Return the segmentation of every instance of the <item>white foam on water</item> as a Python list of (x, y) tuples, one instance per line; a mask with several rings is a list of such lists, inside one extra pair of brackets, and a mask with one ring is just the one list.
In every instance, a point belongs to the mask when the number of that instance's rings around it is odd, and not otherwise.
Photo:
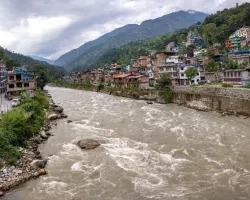
[[(174, 171), (178, 170), (178, 167), (189, 161), (185, 159), (173, 158), (171, 154), (157, 152), (150, 149), (148, 144), (140, 142), (135, 141), (127, 138), (111, 138), (108, 143), (103, 145), (104, 149), (105, 149), (107, 154), (116, 162), (118, 167), (131, 174), (131, 182), (134, 184), (136, 192), (142, 188), (145, 190), (152, 190), (153, 188), (157, 188), (162, 191), (166, 185), (167, 181), (166, 176), (170, 175)], [(140, 185), (140, 189), (138, 189), (138, 184)]]
[(71, 159), (73, 157), (77, 157), (84, 158), (85, 156), (84, 152), (76, 145), (71, 143), (66, 143), (68, 144), (64, 144), (62, 147), (62, 151), (61, 149), (60, 154), (64, 156), (65, 158), (65, 156), (69, 159)]
[(86, 132), (87, 131), (91, 133), (96, 135), (97, 136), (101, 136), (103, 135), (108, 136), (112, 136), (114, 134), (114, 130), (112, 129), (108, 129), (96, 127), (96, 124), (92, 126), (93, 125), (88, 125), (88, 123), (84, 124), (74, 123), (72, 123), (73, 128), (71, 129), (81, 131), (85, 130), (84, 131)]
[(185, 136), (184, 126), (183, 128), (180, 124), (179, 126), (176, 126), (172, 128), (170, 128), (170, 131), (175, 133), (177, 135), (183, 138), (187, 138)]
[(221, 167), (224, 165), (223, 163), (212, 159), (206, 156), (204, 156), (204, 158), (207, 162), (211, 162), (216, 164)]

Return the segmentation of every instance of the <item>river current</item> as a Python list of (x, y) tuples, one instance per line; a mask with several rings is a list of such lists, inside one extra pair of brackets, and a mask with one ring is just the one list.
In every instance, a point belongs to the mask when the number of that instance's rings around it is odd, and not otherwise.
[[(172, 104), (165, 105), (155, 104), (149, 105), (144, 101), (140, 101), (113, 96), (105, 94), (68, 89), (48, 87), (49, 92), (57, 104), (63, 107), (72, 123), (67, 123), (67, 119), (59, 120), (57, 126), (50, 131), (55, 135), (39, 148), (45, 157), (52, 154), (46, 168), (48, 175), (29, 181), (6, 195), (3, 200), (143, 200), (147, 199), (160, 200), (250, 200), (250, 126), (249, 119), (230, 117), (221, 117), (218, 113), (208, 112), (200, 112)], [(76, 146), (74, 142), (85, 138), (97, 139), (102, 142), (101, 146), (93, 150), (85, 151)]]

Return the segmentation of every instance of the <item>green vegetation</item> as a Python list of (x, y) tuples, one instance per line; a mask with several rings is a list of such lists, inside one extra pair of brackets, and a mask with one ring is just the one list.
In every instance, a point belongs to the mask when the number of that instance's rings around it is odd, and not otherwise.
[(17, 107), (12, 110), (8, 111), (7, 113), (3, 114), (0, 124), (0, 160), (2, 159), (6, 161), (7, 164), (13, 164), (20, 158), (20, 154), (17, 150), (17, 147), (25, 146), (26, 140), (34, 135), (39, 133), (45, 119), (45, 113), (44, 109), (49, 109), (49, 102), (47, 98), (43, 92), (37, 91), (35, 94), (34, 98), (25, 97), (20, 106)]
[(218, 65), (213, 59), (209, 59), (207, 63), (206, 65), (205, 63), (205, 70), (209, 72), (218, 72), (219, 70), (219, 66)]
[[(182, 28), (186, 28), (200, 21), (203, 21), (208, 14), (197, 12), (193, 14), (183, 11), (178, 12), (172, 13), (153, 20), (148, 20), (142, 23), (141, 25), (131, 24), (124, 26), (102, 36), (96, 40), (88, 42), (80, 47), (69, 52), (60, 57), (55, 63), (61, 66), (63, 66), (69, 71), (89, 68), (92, 64), (96, 67), (101, 67), (97, 65), (98, 59), (105, 54), (108, 55), (115, 53), (115, 49), (120, 47), (130, 42), (141, 41), (148, 38), (152, 38), (182, 29)], [(161, 45), (161, 41), (157, 41), (157, 38), (151, 47), (151, 50), (155, 50), (154, 46)], [(140, 51), (140, 42), (138, 43), (136, 51)], [(114, 51), (110, 51), (111, 48)]]
[(196, 74), (197, 76), (198, 70), (194, 67), (189, 67), (185, 72), (186, 75), (189, 81), (191, 81), (191, 79), (195, 78)]
[(233, 87), (233, 84), (226, 83), (222, 83), (222, 87)]
[(27, 69), (27, 71), (32, 71), (36, 72), (39, 71), (35, 68), (38, 67), (43, 67), (44, 74), (45, 72), (47, 76), (47, 81), (52, 81), (60, 78), (66, 73), (64, 68), (51, 65), (46, 62), (38, 61), (31, 58), (32, 57), (25, 56), (21, 54), (15, 53), (1, 47), (0, 48), (0, 60), (2, 60), (6, 63), (6, 67), (9, 69), (11, 69), (14, 67), (19, 67), (21, 66)]
[(166, 103), (170, 103), (172, 100), (172, 94), (173, 96), (172, 87), (171, 88), (172, 84), (172, 83), (170, 75), (171, 74), (165, 73), (164, 74), (163, 73), (159, 79), (158, 79), (155, 87), (159, 92), (159, 96), (163, 98)]
[[(250, 3), (245, 3), (240, 6), (228, 9), (225, 9), (209, 16), (204, 20), (204, 23), (197, 23), (193, 25), (186, 29), (183, 29), (171, 34), (168, 34), (149, 39), (129, 43), (117, 48), (110, 49), (100, 56), (99, 58), (93, 66), (94, 67), (98, 67), (108, 65), (115, 62), (124, 65), (130, 64), (130, 59), (135, 58), (141, 55), (147, 55), (153, 50), (157, 51), (161, 51), (165, 49), (165, 45), (172, 41), (178, 45), (180, 54), (188, 53), (187, 54), (192, 56), (193, 48), (195, 48), (191, 46), (187, 48), (183, 45), (184, 40), (185, 41), (189, 31), (192, 31), (199, 35), (203, 36), (204, 42), (206, 47), (211, 47), (211, 48), (208, 48), (208, 55), (210, 59), (206, 67), (208, 72), (218, 72), (219, 68), (216, 63), (212, 61), (213, 56), (220, 53), (224, 53), (228, 51), (225, 47), (225, 42), (231, 34), (241, 27), (245, 25), (250, 25)], [(217, 49), (213, 48), (212, 49), (212, 45), (218, 43), (222, 46)], [(244, 47), (244, 49), (249, 49), (249, 47)]]

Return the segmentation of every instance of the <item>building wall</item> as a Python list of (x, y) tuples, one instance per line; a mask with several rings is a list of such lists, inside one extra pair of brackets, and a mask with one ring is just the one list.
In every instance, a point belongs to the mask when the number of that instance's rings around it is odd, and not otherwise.
[(164, 53), (160, 53), (156, 55), (158, 56), (157, 57), (155, 61), (154, 62), (154, 70), (155, 74), (154, 72), (155, 78), (159, 78), (159, 67), (162, 63), (163, 62), (166, 60), (166, 55)]

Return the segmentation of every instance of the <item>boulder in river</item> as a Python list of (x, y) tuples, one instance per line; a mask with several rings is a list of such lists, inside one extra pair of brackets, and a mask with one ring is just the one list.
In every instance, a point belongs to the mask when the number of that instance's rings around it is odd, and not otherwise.
[(61, 118), (67, 118), (68, 116), (63, 113), (62, 115), (61, 113)]
[(73, 121), (72, 120), (68, 120), (67, 123), (72, 123)]
[(53, 111), (57, 113), (62, 113), (64, 109), (62, 107), (58, 106), (54, 108)]
[(36, 169), (39, 168), (44, 168), (47, 162), (47, 159), (42, 159), (44, 160), (33, 160), (30, 165), (32, 165), (30, 166)]
[(100, 143), (98, 141), (91, 139), (85, 139), (78, 141), (77, 144), (80, 148), (88, 150), (90, 149), (94, 149), (99, 146), (100, 146)]
[(38, 176), (46, 175), (47, 171), (46, 173), (45, 169), (41, 169), (36, 172), (40, 175)]
[(48, 120), (52, 121), (53, 120), (59, 119), (60, 117), (60, 116), (56, 114), (52, 114), (48, 116)]
[(0, 196), (1, 198), (4, 194), (1, 190), (0, 192)]

